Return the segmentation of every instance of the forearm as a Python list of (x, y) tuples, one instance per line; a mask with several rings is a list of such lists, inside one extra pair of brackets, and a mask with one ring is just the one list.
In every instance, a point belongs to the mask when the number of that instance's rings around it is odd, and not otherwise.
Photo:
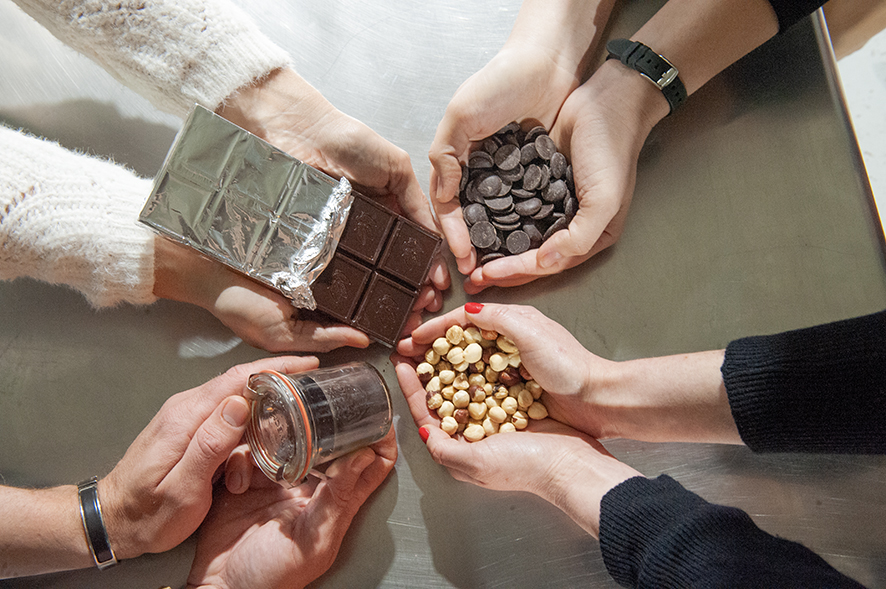
[(556, 65), (568, 71), (573, 71), (579, 77), (586, 66), (586, 60), (608, 22), (615, 0), (593, 0), (589, 1), (575, 0), (525, 0), (522, 4), (517, 18), (506, 45), (528, 43), (534, 46), (548, 48)]
[(719, 443), (742, 443), (733, 418), (720, 370), (723, 361), (724, 350), (634, 360), (616, 363), (606, 385), (593, 392), (593, 404), (602, 408), (604, 421), (611, 429), (606, 437), (620, 437), (654, 442), (675, 441)]
[(6, 578), (91, 567), (95, 565), (88, 547), (80, 516), (77, 490), (76, 486), (69, 485), (55, 488), (36, 490), (0, 487), (0, 578)]
[(248, 16), (230, 2), (222, 1), (204, 2), (200, 0), (153, 0), (149, 2), (123, 2), (99, 4), (78, 0), (51, 2), (44, 0), (15, 0), (18, 5), (59, 39), (97, 62), (112, 75), (165, 111), (183, 116), (195, 101), (213, 110), (232, 92), (273, 70), (289, 63), (288, 55), (264, 36)]
[[(630, 39), (643, 43), (670, 61), (679, 71), (679, 76), (690, 96), (718, 73), (778, 33), (778, 20), (768, 0), (740, 0), (733, 2), (721, 2), (714, 0), (670, 0)], [(616, 60), (607, 60), (590, 80), (608, 91), (600, 96), (604, 104), (620, 111), (639, 101), (646, 107), (635, 115), (645, 121), (645, 126), (648, 130), (669, 113), (669, 106), (661, 92), (651, 83)], [(631, 103), (620, 105), (628, 96)]]

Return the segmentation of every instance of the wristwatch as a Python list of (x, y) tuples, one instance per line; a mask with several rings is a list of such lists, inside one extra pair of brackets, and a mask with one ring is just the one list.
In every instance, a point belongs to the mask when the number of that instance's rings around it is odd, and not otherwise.
[(670, 107), (670, 113), (674, 112), (686, 99), (687, 95), (685, 87), (678, 75), (678, 70), (666, 59), (642, 43), (625, 39), (613, 39), (607, 43), (606, 48), (610, 58), (617, 58), (625, 65), (635, 70), (658, 87), (662, 92)]
[(100, 569), (105, 569), (117, 564), (118, 562), (109, 542), (102, 515), (97, 492), (97, 477), (92, 477), (78, 484), (78, 493), (80, 505), (80, 514), (87, 541), (96, 566)]

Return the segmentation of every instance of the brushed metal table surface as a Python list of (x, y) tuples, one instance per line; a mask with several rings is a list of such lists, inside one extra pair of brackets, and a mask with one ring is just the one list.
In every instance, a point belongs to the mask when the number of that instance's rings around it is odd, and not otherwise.
[[(611, 360), (719, 348), (735, 337), (799, 327), (876, 311), (886, 303), (883, 242), (867, 180), (835, 80), (834, 65), (818, 21), (809, 19), (721, 74), (654, 130), (642, 152), (635, 196), (624, 235), (615, 247), (571, 271), (520, 288), (488, 290), (476, 300), (531, 303), (571, 330), (589, 349)], [(13, 485), (54, 485), (107, 473), (169, 395), (206, 381), (229, 366), (267, 355), (239, 342), (207, 312), (166, 301), (147, 307), (92, 311), (78, 293), (28, 280), (0, 283), (0, 482)], [(332, 570), (314, 584), (318, 587), (612, 587), (596, 542), (555, 508), (528, 494), (490, 492), (455, 481), (431, 460), (416, 432), (383, 346), (364, 352), (344, 351), (323, 356), (324, 364), (365, 357), (382, 370), (394, 393), (400, 456), (394, 472), (358, 515)], [(520, 2), (460, 1), (354, 0), (292, 3), (240, 2), (270, 37), (290, 51), (301, 74), (338, 106), (408, 151), (425, 190), (429, 175), (428, 149), (447, 102), (460, 83), (486, 63), (506, 40)], [(767, 531), (804, 543), (845, 573), (870, 586), (886, 586), (886, 458), (755, 454), (742, 447), (678, 444), (653, 445), (618, 440), (606, 444), (614, 454), (650, 476), (666, 472), (707, 499), (743, 508)], [(110, 156), (149, 177), (158, 169), (180, 121), (157, 111), (88, 60), (56, 41), (7, 0), (0, 0), (0, 120), (75, 147)], [(85, 570), (3, 583), (10, 587), (174, 587), (183, 585), (194, 546), (191, 539), (170, 553), (140, 557), (108, 571)], [(634, 1), (622, 6), (609, 35), (630, 35), (661, 3)], [(459, 280), (444, 300), (446, 310), (465, 302)]]

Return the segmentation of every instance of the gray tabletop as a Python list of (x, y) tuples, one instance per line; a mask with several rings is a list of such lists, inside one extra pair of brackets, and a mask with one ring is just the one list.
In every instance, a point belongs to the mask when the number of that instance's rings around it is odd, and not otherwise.
[[(636, 192), (624, 235), (617, 245), (578, 268), (520, 288), (487, 290), (475, 300), (530, 303), (567, 327), (590, 351), (615, 360), (723, 347), (735, 337), (794, 328), (876, 311), (886, 303), (883, 241), (867, 181), (842, 102), (828, 47), (816, 19), (809, 19), (724, 72), (654, 130), (641, 154)], [(147, 307), (92, 311), (78, 293), (26, 280), (0, 284), (0, 483), (39, 486), (74, 482), (108, 472), (169, 395), (203, 382), (232, 365), (267, 355), (243, 344), (206, 312), (166, 301)], [(400, 455), (394, 472), (358, 515), (332, 570), (314, 584), (318, 587), (612, 587), (596, 542), (555, 508), (528, 494), (489, 492), (454, 480), (430, 459), (409, 416), (384, 347), (376, 346), (365, 352), (341, 351), (321, 358), (324, 365), (362, 357), (381, 369), (393, 390)], [(292, 53), (300, 73), (339, 107), (408, 151), (425, 190), (429, 173), (427, 151), (445, 107), (458, 85), (492, 58), (511, 29), (520, 2), (366, 0), (349, 2), (241, 3), (269, 36)], [(743, 508), (767, 531), (804, 543), (846, 574), (872, 587), (886, 584), (886, 458), (754, 454), (742, 447), (678, 444), (653, 445), (619, 440), (606, 443), (612, 453), (651, 476), (666, 472), (707, 499)], [(0, 120), (75, 147), (111, 156), (149, 177), (157, 171), (180, 123), (115, 82), (96, 65), (56, 41), (7, 0), (0, 1)], [(144, 556), (102, 573), (88, 570), (5, 583), (11, 587), (174, 587), (183, 585), (194, 546), (190, 540), (167, 554)], [(661, 3), (632, 1), (621, 8), (608, 35), (629, 36)], [(444, 301), (446, 310), (462, 304), (466, 298), (457, 282)]]

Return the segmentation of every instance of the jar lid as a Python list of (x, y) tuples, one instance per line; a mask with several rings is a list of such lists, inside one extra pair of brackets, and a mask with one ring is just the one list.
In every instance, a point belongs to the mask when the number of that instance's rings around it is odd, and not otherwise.
[(310, 471), (313, 451), (313, 434), (304, 404), (288, 378), (274, 371), (265, 371), (250, 376), (246, 388), (246, 395), (251, 405), (251, 416), (246, 435), (251, 452), (256, 463), (270, 479), (293, 486), (301, 483)]

